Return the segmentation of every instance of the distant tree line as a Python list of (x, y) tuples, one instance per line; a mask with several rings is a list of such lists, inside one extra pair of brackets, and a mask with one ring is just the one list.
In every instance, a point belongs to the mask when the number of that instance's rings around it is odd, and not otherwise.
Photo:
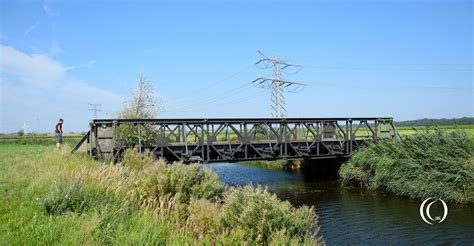
[(416, 120), (402, 121), (397, 121), (396, 120), (395, 125), (400, 127), (407, 126), (433, 126), (440, 125), (438, 126), (445, 125), (473, 125), (474, 123), (474, 117), (464, 117), (460, 118), (456, 118), (448, 119), (444, 118), (440, 119), (431, 119), (425, 118)]

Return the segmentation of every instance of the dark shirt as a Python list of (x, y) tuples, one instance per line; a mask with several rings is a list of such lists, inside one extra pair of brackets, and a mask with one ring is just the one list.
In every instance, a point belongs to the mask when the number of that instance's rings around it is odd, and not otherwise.
[(55, 133), (58, 133), (62, 134), (63, 133), (62, 128), (62, 123), (57, 123), (55, 127)]

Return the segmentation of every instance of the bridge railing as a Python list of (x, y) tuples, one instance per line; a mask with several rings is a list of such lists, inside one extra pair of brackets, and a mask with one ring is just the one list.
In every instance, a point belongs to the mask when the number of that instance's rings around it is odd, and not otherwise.
[(391, 117), (380, 117), (378, 118), (288, 118), (284, 119), (266, 118), (218, 119), (96, 119), (90, 122), (90, 132), (88, 141), (88, 151), (91, 157), (115, 162), (120, 161), (124, 151), (130, 147), (140, 152), (149, 151), (158, 158), (163, 158), (169, 161), (187, 161), (196, 160), (207, 162), (284, 159), (321, 158), (348, 156), (358, 147), (365, 142), (375, 142), (383, 138), (396, 139), (397, 133)]

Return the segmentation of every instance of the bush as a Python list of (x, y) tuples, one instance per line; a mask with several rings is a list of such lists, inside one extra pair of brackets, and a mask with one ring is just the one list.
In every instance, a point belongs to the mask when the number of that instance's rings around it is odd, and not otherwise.
[(224, 190), (224, 186), (220, 182), (217, 175), (211, 171), (206, 169), (202, 169), (196, 164), (187, 166), (181, 163), (175, 163), (172, 165), (167, 165), (160, 161), (145, 168), (137, 177), (137, 179), (132, 188), (133, 199), (140, 199), (147, 203), (158, 201), (160, 197), (167, 196), (174, 196), (179, 195), (179, 203), (188, 203), (191, 197), (209, 199), (207, 200), (216, 201), (221, 197)]
[(221, 222), (225, 228), (242, 228), (245, 233), (245, 238), (251, 239), (248, 241), (262, 242), (266, 242), (271, 234), (284, 232), (288, 237), (297, 239), (299, 242), (305, 239), (312, 238), (317, 234), (316, 219), (316, 215), (313, 209), (306, 206), (299, 208), (294, 208), (289, 202), (279, 200), (275, 195), (260, 187), (245, 186), (241, 188), (234, 188), (226, 193), (222, 207), (222, 217)]
[[(72, 213), (81, 218), (92, 218), (90, 230), (94, 241), (100, 244), (130, 243), (135, 244), (167, 244), (171, 243), (182, 244), (199, 244), (208, 245), (217, 243), (227, 245), (242, 244), (266, 244), (270, 242), (274, 244), (314, 244), (317, 231), (315, 214), (312, 208), (305, 207), (295, 208), (288, 202), (282, 201), (261, 187), (254, 188), (250, 186), (227, 189), (219, 180), (215, 173), (198, 165), (184, 165), (178, 162), (168, 166), (161, 160), (150, 163), (146, 156), (129, 153), (125, 165), (104, 165), (85, 168), (78, 173), (74, 173), (76, 180), (72, 182), (57, 182), (53, 187), (48, 198), (44, 200), (43, 207), (47, 215), (61, 216), (67, 213)], [(119, 234), (128, 233), (126, 237)]]
[(451, 202), (470, 203), (474, 202), (474, 144), (464, 131), (460, 130), (446, 132), (439, 130), (421, 132), (397, 142), (385, 141), (360, 148), (347, 162), (342, 165), (339, 172), (343, 185), (355, 185), (370, 189), (378, 189), (399, 195), (414, 198), (436, 197)]
[(122, 162), (122, 165), (134, 169), (141, 169), (147, 165), (151, 164), (153, 161), (153, 157), (151, 153), (147, 150), (144, 154), (141, 154), (137, 151), (133, 149), (127, 149), (124, 154)]
[(210, 235), (222, 233), (222, 227), (220, 227), (220, 207), (218, 203), (213, 203), (205, 199), (197, 199), (193, 198), (190, 203), (187, 209), (188, 217), (188, 223), (190, 223), (192, 232), (198, 238), (202, 238), (204, 234)]
[(304, 242), (314, 244), (318, 229), (316, 225), (316, 216), (313, 209), (305, 206), (299, 208), (295, 208), (285, 201), (281, 201), (273, 194), (260, 187), (245, 186), (228, 190), (220, 203), (213, 203), (204, 199), (192, 199), (188, 207), (188, 217), (187, 221), (189, 230), (193, 233), (194, 237), (200, 239), (207, 237), (214, 239), (218, 239), (218, 235), (226, 235), (226, 237), (235, 239), (240, 238), (241, 242), (262, 244), (271, 241), (282, 244), (298, 244)]
[[(112, 133), (116, 139), (115, 138), (115, 143), (117, 148), (131, 148), (138, 147), (139, 139), (142, 146), (152, 146), (156, 143), (156, 139), (161, 138), (161, 133), (159, 129), (155, 126), (151, 124), (144, 124), (139, 126), (132, 124), (122, 124), (117, 128), (112, 130)], [(138, 137), (140, 132), (140, 138)], [(138, 129), (140, 126), (140, 131)]]

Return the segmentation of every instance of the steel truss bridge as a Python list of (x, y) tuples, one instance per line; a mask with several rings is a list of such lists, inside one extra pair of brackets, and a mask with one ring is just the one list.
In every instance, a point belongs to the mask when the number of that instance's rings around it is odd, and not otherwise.
[(82, 144), (87, 145), (87, 153), (93, 158), (115, 162), (120, 161), (126, 149), (133, 148), (140, 152), (148, 151), (158, 158), (163, 158), (170, 162), (176, 161), (191, 162), (197, 161), (206, 162), (228, 162), (285, 159), (308, 159), (349, 157), (358, 147), (367, 142), (376, 142), (382, 139), (397, 139), (398, 135), (391, 117), (380, 117), (378, 118), (259, 118), (207, 119), (96, 119), (91, 121), (90, 130), (73, 150), (74, 153)]

